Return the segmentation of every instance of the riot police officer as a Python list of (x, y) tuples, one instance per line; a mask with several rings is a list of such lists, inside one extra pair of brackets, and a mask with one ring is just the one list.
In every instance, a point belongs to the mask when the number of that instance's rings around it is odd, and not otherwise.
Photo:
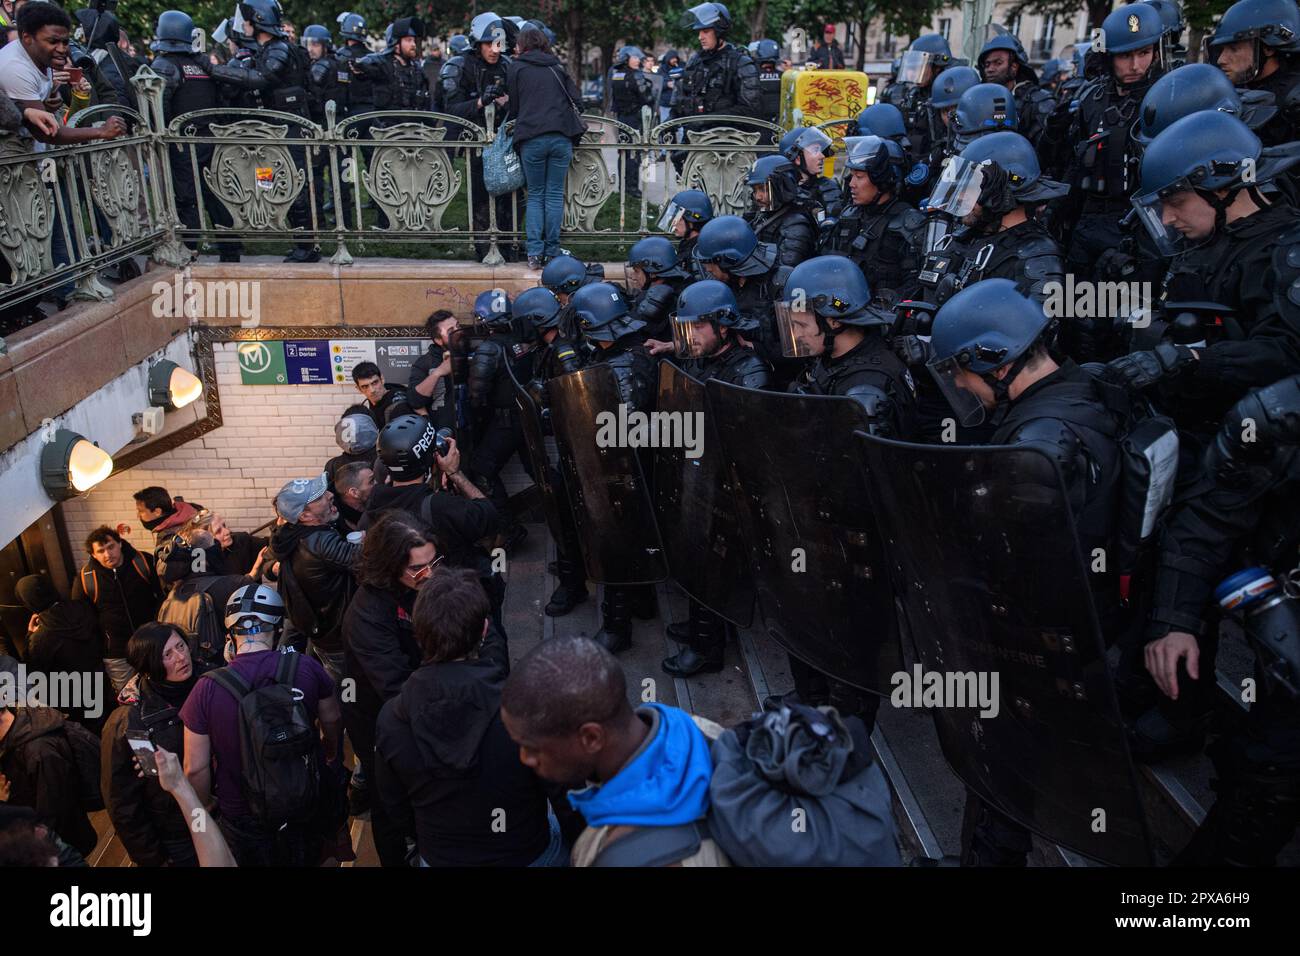
[(647, 340), (661, 340), (671, 338), (670, 314), (682, 288), (691, 278), (679, 265), (676, 251), (669, 240), (661, 236), (649, 236), (636, 242), (629, 251), (625, 268), (626, 286), (629, 292), (631, 316), (644, 322)]
[(350, 66), (352, 71), (371, 80), (375, 97), (375, 108), (379, 110), (428, 110), (430, 101), (424, 73), (419, 62), (420, 45), (425, 35), (424, 23), (417, 17), (405, 17), (394, 21), (388, 34), (388, 43), (385, 50), (351, 61)]
[[(192, 51), (194, 22), (186, 13), (169, 9), (159, 16), (151, 48), (156, 54), (151, 67), (164, 81), (163, 118), (168, 125), (175, 117), (199, 110), (216, 108), (219, 104), (216, 86), (211, 77), (206, 57)], [(198, 228), (200, 224), (198, 204), (200, 191), (210, 223), (228, 225), (231, 220), (228, 212), (210, 191), (195, 181), (189, 149), (194, 149), (199, 168), (209, 168), (214, 147), (204, 144), (191, 147), (170, 146), (167, 152), (177, 210), (181, 223), (190, 228)], [(221, 262), (239, 262), (241, 244), (237, 242), (220, 242), (218, 246)], [(192, 240), (186, 243), (192, 249), (197, 249), (197, 242)]]
[(957, 291), (983, 279), (998, 277), (1013, 280), (1021, 293), (1044, 305), (1053, 291), (1064, 283), (1064, 269), (1060, 247), (1033, 213), (1036, 207), (1065, 195), (1066, 185), (1041, 176), (1036, 154), (1028, 141), (1017, 133), (1001, 132), (978, 138), (950, 161), (936, 188), (933, 208), (954, 216), (961, 224), (938, 250), (928, 255), (919, 278), (927, 301), (941, 305)]
[[(612, 108), (618, 121), (638, 131), (643, 130), (642, 107), (651, 107), (651, 125), (653, 125), (655, 96), (652, 82), (642, 71), (641, 67), (644, 61), (644, 53), (636, 46), (624, 46), (617, 51), (609, 75), (609, 88)], [(636, 198), (640, 198), (640, 152), (624, 151), (624, 182), (627, 195)]]
[(1146, 149), (1141, 163), (1141, 184), (1132, 204), (1163, 255), (1174, 255), (1165, 282), (1166, 314), (1183, 302), (1217, 303), (1220, 319), (1204, 323), (1202, 340), (1166, 341), (1111, 361), (1110, 370), (1135, 389), (1157, 385), (1186, 438), (1212, 433), (1228, 408), (1250, 390), (1300, 371), (1300, 234), (1295, 207), (1268, 192), (1270, 182), (1297, 164), (1294, 147), (1263, 149), (1258, 138), (1237, 118), (1211, 110), (1189, 115), (1167, 127)]
[(1121, 226), (1136, 181), (1131, 133), (1144, 94), (1163, 72), (1159, 54), (1164, 25), (1156, 8), (1137, 2), (1117, 8), (1103, 20), (1107, 74), (1092, 81), (1078, 92), (1078, 110), (1061, 107), (1053, 114), (1039, 147), (1048, 168), (1067, 168), (1066, 180), (1071, 186), (1071, 209), (1062, 210), (1057, 235), (1068, 236), (1067, 261), (1072, 273), (1091, 279), (1123, 279), (1154, 278), (1160, 270), (1152, 250), (1141, 250)]
[(1294, 141), (1300, 137), (1300, 9), (1284, 0), (1239, 0), (1224, 13), (1207, 43), (1208, 60), (1220, 68), (1235, 86), (1269, 92), (1273, 95), (1281, 114), (1277, 122), (1281, 128), (1269, 138), (1273, 142)]
[[(938, 75), (932, 86), (930, 102), (932, 124), (935, 134), (928, 155), (914, 165), (908, 178), (916, 185), (909, 184), (904, 187), (903, 194), (908, 201), (918, 203), (929, 196), (934, 182), (948, 157), (959, 151), (955, 144), (954, 113), (963, 94), (981, 82), (978, 72), (970, 66), (951, 66)], [(910, 145), (905, 141), (904, 148)]]
[(911, 148), (903, 115), (897, 107), (887, 102), (877, 102), (859, 112), (857, 116), (846, 128), (846, 137), (866, 136), (873, 135), (896, 141), (906, 152)]
[[(582, 287), (573, 294), (572, 305), (580, 333), (592, 356), (591, 364), (602, 364), (612, 368), (617, 386), (620, 401), (630, 411), (647, 411), (652, 408), (658, 381), (657, 364), (645, 348), (642, 322), (631, 315), (624, 297), (614, 285), (606, 282), (597, 282)], [(653, 617), (654, 591), (648, 586), (605, 585), (602, 607), (602, 625), (592, 639), (612, 653), (618, 653), (631, 647), (632, 616)]]
[(510, 296), (500, 288), (479, 293), (474, 304), (474, 315), (487, 333), (470, 358), (467, 386), (467, 395), (476, 438), (471, 464), (471, 472), (487, 481), (491, 498), (501, 519), (506, 551), (511, 551), (526, 537), (527, 531), (510, 510), (508, 492), (499, 474), (512, 455), (522, 447), (523, 437), (514, 400), (512, 379), (527, 382), (532, 376), (532, 364), (535, 357), (535, 339), (531, 323), (513, 321)]
[(1069, 77), (1072, 66), (1071, 62), (1058, 58), (1051, 58), (1041, 67), (1040, 80), (1040, 86), (1051, 94), (1054, 106), (1057, 101), (1062, 83)]
[(598, 264), (585, 264), (568, 254), (562, 254), (551, 259), (543, 269), (540, 278), (542, 286), (552, 292), (561, 304), (560, 327), (562, 334), (568, 337), (576, 337), (576, 323), (571, 306), (571, 297), (581, 286), (604, 280), (603, 267)]
[(1165, 28), (1165, 32), (1162, 38), (1162, 62), (1166, 64), (1166, 69), (1170, 71), (1186, 65), (1187, 49), (1182, 42), (1182, 34), (1187, 26), (1181, 8), (1177, 0), (1143, 0), (1158, 10)]
[[(505, 53), (510, 33), (502, 18), (490, 11), (474, 17), (468, 38), (473, 48), (465, 55), (451, 57), (443, 68), (441, 80), (444, 111), (486, 127), (486, 106), (494, 103), (496, 122), (503, 123), (508, 98), (506, 91), (506, 70), (509, 60)], [(480, 158), (470, 164), (473, 197), (472, 226), (476, 233), (487, 233), (490, 223), (489, 202), (495, 202), (497, 229), (515, 230), (510, 193), (489, 198), (483, 179), (482, 162)], [(475, 250), (480, 259), (487, 255), (490, 244), (484, 239), (475, 239)], [(519, 252), (513, 247), (502, 251), (508, 261), (518, 261)]]
[(711, 114), (737, 115), (758, 118), (762, 117), (762, 104), (757, 67), (746, 51), (726, 41), (726, 35), (732, 24), (730, 13), (723, 4), (710, 2), (691, 7), (683, 17), (683, 27), (698, 32), (701, 51), (690, 58), (677, 85), (670, 113), (673, 118)]
[[(1127, 393), (1092, 376), (1068, 359), (1058, 364), (1048, 352), (1052, 322), (1040, 305), (1020, 294), (1011, 280), (996, 278), (977, 283), (953, 296), (936, 314), (932, 327), (930, 368), (962, 425), (975, 426), (987, 417), (995, 428), (987, 444), (1036, 447), (1054, 462), (1065, 487), (1082, 553), (1093, 554), (1096, 547), (1111, 555), (1117, 529), (1121, 463), (1118, 440), (1128, 413)], [(1023, 866), (1030, 847), (1029, 831), (968, 790), (962, 837), (963, 865)], [(1113, 569), (1091, 574), (1090, 582), (1100, 618), (1107, 619), (1119, 602), (1119, 590)]]
[[(871, 432), (900, 440), (910, 439), (915, 429), (915, 388), (909, 371), (888, 344), (884, 333), (892, 321), (889, 314), (872, 306), (872, 292), (860, 268), (843, 256), (830, 255), (813, 258), (793, 269), (775, 311), (783, 353), (787, 358), (815, 360), (789, 389), (800, 394), (850, 396), (869, 413)], [(880, 699), (827, 676), (792, 656), (789, 660), (798, 698), (806, 705), (832, 704), (842, 713), (859, 715), (871, 727)]]
[(1040, 86), (1022, 44), (1014, 35), (1007, 33), (991, 37), (983, 46), (976, 61), (984, 83), (1001, 85), (1011, 92), (1015, 100), (1020, 132), (1036, 147), (1056, 104), (1052, 92)]
[(696, 278), (704, 278), (705, 274), (694, 256), (694, 250), (700, 231), (713, 217), (713, 209), (708, 195), (700, 190), (690, 189), (676, 193), (662, 211), (657, 226), (659, 230), (671, 233), (678, 238), (677, 251), (677, 262), (684, 272)]
[[(255, 39), (258, 45), (250, 66), (243, 68), (221, 65), (211, 67), (211, 75), (220, 81), (248, 93), (256, 93), (263, 107), (309, 118), (307, 87), (307, 53), (300, 48), (287, 42), (282, 26), (280, 10), (273, 0), (241, 0), (239, 7), (245, 22), (244, 32)], [(308, 189), (299, 192), (290, 209), (290, 220), (295, 228), (309, 228), (311, 217), (308, 204)], [(321, 257), (312, 243), (297, 243), (285, 262), (317, 262)], [(290, 154), (300, 168), (306, 161), (305, 149), (291, 146)], [(300, 131), (291, 126), (290, 136), (300, 137)]]
[[(1216, 768), (1217, 799), (1190, 842), (1173, 862), (1179, 866), (1273, 866), (1280, 848), (1290, 840), (1300, 819), (1300, 618), (1289, 583), (1295, 580), (1300, 518), (1300, 377), (1292, 376), (1248, 394), (1229, 412), (1207, 453), (1203, 479), (1170, 514), (1162, 537), (1155, 605), (1145, 650), (1145, 666), (1163, 693), (1175, 701), (1205, 695), (1215, 684), (1214, 655), (1221, 607), (1241, 613), (1244, 632), (1256, 655), (1255, 673), (1258, 696), (1243, 723), (1217, 739), (1208, 750)], [(1252, 422), (1251, 441), (1243, 440), (1245, 422)], [(1234, 567), (1247, 569), (1224, 579)]]
[(421, 59), (420, 64), (421, 71), (424, 75), (424, 85), (429, 97), (429, 104), (428, 108), (434, 111), (440, 111), (441, 102), (440, 95), (441, 86), (439, 80), (445, 62), (440, 38), (433, 37), (428, 53)]
[(780, 68), (780, 46), (775, 40), (764, 38), (756, 41), (752, 55), (754, 61), (758, 69), (761, 108), (758, 118), (771, 122), (776, 124), (779, 115), (781, 82), (783, 72)]
[(1063, 104), (1067, 106), (1076, 100), (1078, 93), (1093, 76), (1086, 74), (1087, 66), (1098, 59), (1090, 56), (1091, 41), (1077, 41), (1073, 46), (1070, 63), (1070, 74), (1060, 83), (1057, 93), (1058, 107)]
[(798, 186), (797, 173), (792, 163), (782, 155), (766, 155), (756, 160), (745, 181), (752, 193), (751, 208), (744, 217), (759, 240), (776, 246), (778, 261), (782, 266), (794, 267), (815, 253), (817, 242), (817, 221), (809, 207), (808, 193), (801, 194)]
[(936, 77), (954, 63), (953, 55), (946, 39), (941, 34), (924, 34), (915, 40), (901, 58), (897, 80), (891, 83), (884, 93), (884, 101), (898, 108), (903, 115), (911, 144), (909, 152), (914, 162), (927, 156), (939, 131), (934, 128), (929, 102), (932, 85)]
[[(687, 287), (678, 299), (672, 322), (672, 335), (679, 366), (690, 376), (701, 383), (713, 379), (751, 389), (766, 389), (772, 386), (771, 366), (740, 341), (737, 334), (753, 330), (753, 323), (742, 316), (732, 292), (725, 284), (715, 280), (702, 280)], [(663, 670), (676, 677), (688, 677), (700, 672), (716, 672), (722, 670), (725, 642), (735, 627), (696, 600), (690, 599), (687, 623), (667, 625), (666, 632), (670, 638), (685, 645), (684, 649), (662, 661)]]
[(891, 306), (898, 300), (912, 298), (917, 291), (916, 277), (921, 265), (925, 217), (897, 195), (904, 182), (907, 161), (903, 149), (897, 142), (875, 136), (857, 138), (850, 147), (846, 159), (848, 191), (851, 202), (823, 237), (819, 250), (822, 255), (833, 254), (849, 258), (861, 269), (878, 301)]
[(818, 207), (814, 214), (818, 222), (838, 217), (843, 207), (843, 197), (838, 183), (822, 174), (826, 159), (835, 153), (830, 137), (820, 129), (799, 126), (791, 130), (782, 137), (778, 145), (778, 152), (793, 164), (798, 174), (800, 190), (807, 194), (806, 200)]
[[(342, 107), (338, 78), (339, 66), (328, 29), (321, 24), (311, 24), (302, 31), (301, 44), (306, 48), (310, 61), (308, 76), (308, 106), (311, 119), (322, 127), (326, 127), (326, 103), (335, 101), (337, 111)], [(317, 191), (317, 206), (321, 215), (330, 208), (329, 196), (324, 187), (324, 174), (329, 165), (327, 150), (313, 150), (312, 160), (313, 176)], [(336, 112), (336, 119), (342, 118), (342, 112)]]
[(960, 95), (952, 114), (948, 128), (952, 134), (953, 146), (956, 152), (960, 152), (978, 137), (1001, 131), (1019, 131), (1019, 115), (1015, 99), (1005, 87), (999, 84), (980, 83), (970, 87)]
[(784, 387), (799, 370), (803, 363), (794, 363), (783, 355), (776, 327), (773, 304), (791, 270), (777, 262), (777, 249), (773, 244), (760, 242), (748, 223), (736, 216), (723, 216), (712, 220), (702, 229), (693, 253), (708, 277), (725, 282), (735, 294), (739, 310), (754, 330), (749, 337), (758, 354), (774, 366), (777, 379)]
[(340, 39), (345, 42), (337, 51), (338, 73), (337, 78), (344, 100), (340, 103), (341, 115), (354, 116), (375, 110), (374, 83), (370, 78), (351, 69), (350, 62), (368, 56), (371, 52), (365, 41), (366, 24), (364, 18), (355, 13), (345, 12), (338, 17)]

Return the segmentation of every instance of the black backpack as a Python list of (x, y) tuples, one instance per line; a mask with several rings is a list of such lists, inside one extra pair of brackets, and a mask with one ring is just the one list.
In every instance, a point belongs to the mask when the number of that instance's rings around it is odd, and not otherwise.
[(280, 651), (274, 682), (254, 688), (231, 667), (220, 668), (205, 675), (227, 690), (239, 703), (241, 755), (241, 789), (254, 817), (266, 824), (277, 826), (290, 821), (301, 820), (313, 814), (320, 787), (319, 739), (315, 724), (302, 699), (302, 692), (294, 687), (300, 656), (289, 647)]

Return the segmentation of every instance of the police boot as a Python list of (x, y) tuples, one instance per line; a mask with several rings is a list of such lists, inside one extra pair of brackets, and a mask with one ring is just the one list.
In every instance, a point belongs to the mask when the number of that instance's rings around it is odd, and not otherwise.
[(1274, 768), (1257, 766), (1229, 770), (1230, 778), (1221, 777), (1211, 783), (1219, 796), (1191, 840), (1171, 863), (1172, 866), (1219, 866), (1260, 867), (1276, 865), (1278, 852), (1290, 841), (1300, 820), (1300, 777), (1293, 771), (1276, 772)]
[(1185, 717), (1170, 717), (1161, 706), (1153, 706), (1136, 718), (1129, 727), (1129, 743), (1133, 758), (1143, 763), (1156, 763), (1175, 756), (1199, 753), (1203, 749), (1212, 713), (1206, 712)]
[(727, 633), (726, 622), (704, 607), (692, 602), (687, 647), (662, 662), (663, 670), (674, 677), (688, 677), (701, 672), (718, 672), (723, 669), (725, 644)]
[(580, 604), (586, 601), (589, 595), (585, 585), (585, 577), (582, 568), (570, 559), (561, 557), (555, 563), (557, 567), (555, 574), (561, 580), (559, 585), (554, 591), (543, 611), (547, 616), (556, 617), (563, 616), (569, 613)]
[(311, 245), (298, 245), (294, 249), (283, 261), (287, 263), (312, 263), (320, 261), (320, 253)]
[(632, 616), (640, 620), (654, 620), (657, 616), (657, 599), (654, 585), (638, 585), (628, 588)]
[(1025, 867), (1032, 843), (1028, 830), (986, 803), (968, 789), (961, 836), (962, 866), (999, 867)]
[(617, 654), (631, 647), (632, 618), (629, 588), (622, 586), (607, 586), (602, 604), (602, 625), (600, 630), (593, 636), (593, 640), (612, 653)]

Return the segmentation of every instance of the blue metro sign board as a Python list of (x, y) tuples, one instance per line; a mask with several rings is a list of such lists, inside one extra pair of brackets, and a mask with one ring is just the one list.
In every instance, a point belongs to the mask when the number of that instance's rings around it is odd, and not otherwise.
[(332, 384), (333, 380), (330, 361), (329, 344), (328, 340), (285, 340), (284, 345), (285, 364), (288, 384)]

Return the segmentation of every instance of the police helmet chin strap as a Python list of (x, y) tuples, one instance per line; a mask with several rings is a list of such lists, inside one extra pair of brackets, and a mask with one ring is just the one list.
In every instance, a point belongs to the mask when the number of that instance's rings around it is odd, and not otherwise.
[(1028, 363), (1033, 350), (1033, 343), (1010, 366), (1008, 373), (1000, 379), (995, 375), (996, 369), (992, 372), (982, 373), (980, 376), (993, 391), (995, 399), (995, 406), (1000, 407), (1009, 403), (1009, 393), (1012, 383)]
[[(1245, 186), (1240, 185), (1233, 187), (1228, 187), (1228, 196), (1221, 198), (1213, 190), (1197, 188), (1193, 191), (1215, 210), (1215, 222), (1212, 236), (1222, 231), (1227, 224), (1226, 213), (1228, 209)], [(1259, 194), (1253, 194), (1252, 198), (1257, 199)], [(1248, 188), (1254, 193), (1254, 186)]]

